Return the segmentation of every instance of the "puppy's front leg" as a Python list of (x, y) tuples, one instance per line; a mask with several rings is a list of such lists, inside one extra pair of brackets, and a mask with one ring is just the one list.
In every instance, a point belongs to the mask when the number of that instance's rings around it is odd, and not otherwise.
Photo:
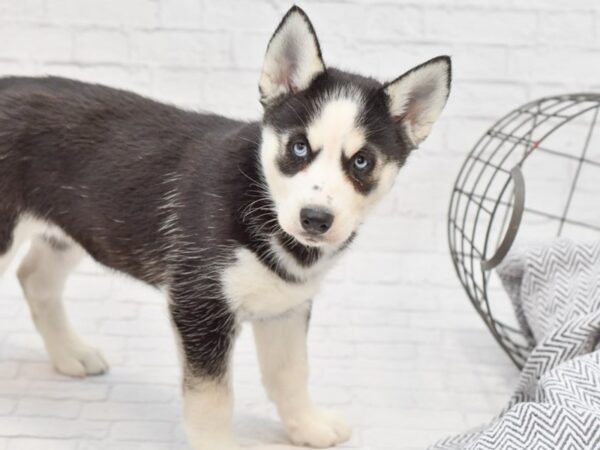
[(233, 399), (231, 389), (228, 380), (192, 376), (185, 379), (183, 389), (184, 415), (185, 427), (192, 450), (237, 450), (238, 446), (232, 433), (232, 421)]
[(311, 400), (308, 390), (308, 370), (306, 341), (310, 306), (304, 305), (278, 318), (253, 321), (253, 326), (259, 361), (261, 368), (263, 383), (270, 398), (276, 405), (280, 416), (291, 440), (295, 444), (321, 448), (330, 447), (348, 440), (351, 434), (351, 430), (344, 420), (330, 412), (319, 409)]
[(180, 340), (183, 363), (183, 409), (185, 426), (189, 441), (193, 450), (237, 450), (238, 448), (232, 433), (232, 418), (233, 402), (230, 361), (233, 344), (236, 332), (236, 323), (234, 315), (228, 309), (226, 303), (212, 298), (205, 300), (200, 297), (186, 297), (174, 297), (170, 306), (171, 316)]

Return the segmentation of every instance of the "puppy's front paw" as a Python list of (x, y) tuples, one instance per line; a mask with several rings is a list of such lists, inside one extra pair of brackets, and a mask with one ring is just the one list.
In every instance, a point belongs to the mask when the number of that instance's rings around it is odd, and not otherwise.
[(331, 412), (319, 409), (315, 409), (301, 414), (284, 422), (290, 439), (295, 445), (299, 445), (320, 448), (332, 447), (345, 442), (349, 440), (351, 436), (351, 428), (342, 418)]
[(190, 434), (190, 443), (193, 450), (241, 450), (233, 437), (224, 435), (210, 435), (209, 433), (195, 434)]
[(61, 345), (56, 345), (49, 349), (50, 357), (56, 370), (60, 373), (68, 376), (82, 378), (89, 375), (99, 375), (107, 372), (109, 367), (104, 358), (101, 352), (93, 347), (87, 345), (78, 340), (72, 340)]

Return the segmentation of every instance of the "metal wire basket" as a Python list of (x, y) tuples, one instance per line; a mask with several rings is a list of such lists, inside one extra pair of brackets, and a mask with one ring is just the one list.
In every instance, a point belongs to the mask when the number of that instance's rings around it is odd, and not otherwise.
[(535, 342), (519, 326), (510, 302), (494, 270), (516, 241), (529, 241), (567, 235), (577, 240), (600, 237), (600, 125), (598, 118), (600, 107), (600, 94), (584, 93), (543, 98), (526, 104), (501, 118), (482, 136), (466, 159), (457, 177), (452, 193), (448, 216), (448, 237), (451, 254), (457, 274), (471, 301), (497, 341), (517, 366), (522, 367)]

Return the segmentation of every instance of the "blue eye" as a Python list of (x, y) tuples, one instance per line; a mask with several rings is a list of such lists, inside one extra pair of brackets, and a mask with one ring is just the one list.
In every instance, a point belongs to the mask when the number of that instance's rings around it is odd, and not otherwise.
[(296, 156), (301, 158), (305, 158), (308, 154), (309, 150), (308, 145), (306, 142), (302, 141), (298, 141), (294, 143), (293, 147), (293, 151)]
[(360, 171), (364, 171), (369, 165), (369, 160), (368, 162), (367, 158), (360, 154), (359, 154), (354, 157), (353, 164), (356, 169)]

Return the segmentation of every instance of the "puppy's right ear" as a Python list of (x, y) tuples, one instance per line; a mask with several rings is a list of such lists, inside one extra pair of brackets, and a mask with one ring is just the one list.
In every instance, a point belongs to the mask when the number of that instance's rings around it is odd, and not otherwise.
[(325, 71), (318, 40), (313, 27), (308, 17), (303, 10), (294, 5), (285, 15), (272, 37), (268, 46), (259, 83), (259, 90), (263, 107), (267, 105), (282, 95), (297, 92), (307, 88), (315, 77)]

